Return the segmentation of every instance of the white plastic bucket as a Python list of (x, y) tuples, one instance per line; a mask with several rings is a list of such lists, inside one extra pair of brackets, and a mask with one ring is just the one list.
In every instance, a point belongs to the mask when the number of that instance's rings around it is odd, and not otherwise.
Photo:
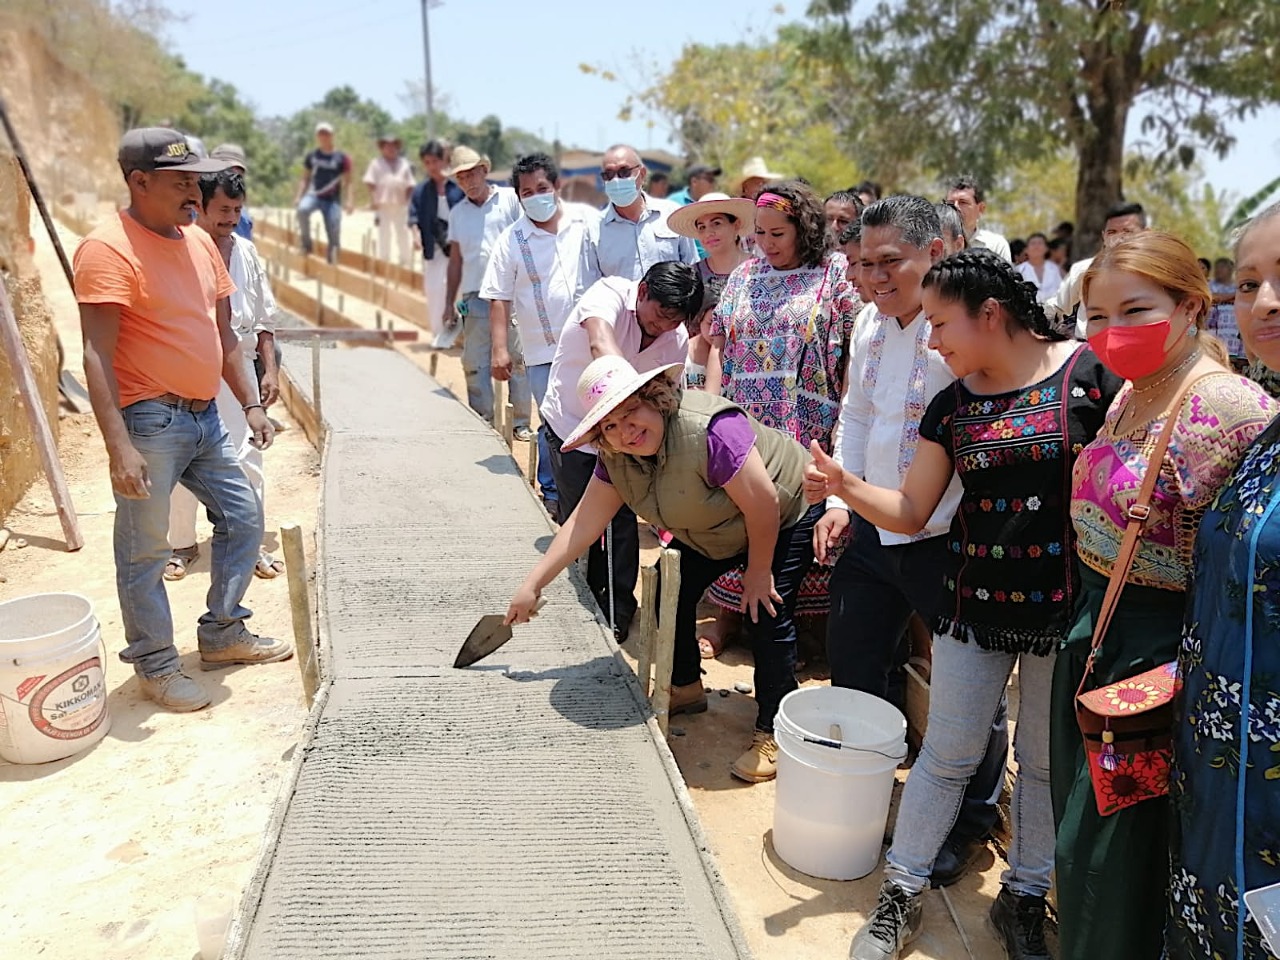
[(76, 594), (52, 593), (24, 597), (0, 603), (0, 757), (14, 763), (40, 763), (60, 759), (84, 750), (103, 738), (110, 728), (104, 667), (105, 651), (90, 601)]
[(794, 691), (782, 699), (774, 725), (779, 751), (773, 830), (773, 847), (783, 861), (807, 875), (832, 880), (853, 880), (869, 874), (879, 861), (896, 768), (906, 756), (906, 721), (901, 712), (882, 699), (866, 693), (835, 687), (812, 687)]

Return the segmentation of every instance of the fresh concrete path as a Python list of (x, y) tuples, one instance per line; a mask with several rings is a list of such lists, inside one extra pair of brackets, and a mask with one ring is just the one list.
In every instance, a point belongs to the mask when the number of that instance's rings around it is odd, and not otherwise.
[[(589, 606), (581, 580), (561, 577), (547, 590), (548, 606), (503, 649), (469, 670), (452, 670), (452, 658), (480, 615), (499, 611), (552, 533), (546, 518), (497, 434), (407, 360), (389, 349), (322, 349), (319, 402), (328, 431), (322, 478), (320, 596), (324, 660), (332, 683), (321, 697), (290, 796), (283, 798), (260, 867), (233, 929), (228, 957), (237, 960), (548, 958), (745, 958), (748, 952), (704, 842), (681, 777), (629, 670)], [(285, 369), (301, 395), (314, 398), (310, 349), (285, 350)]]

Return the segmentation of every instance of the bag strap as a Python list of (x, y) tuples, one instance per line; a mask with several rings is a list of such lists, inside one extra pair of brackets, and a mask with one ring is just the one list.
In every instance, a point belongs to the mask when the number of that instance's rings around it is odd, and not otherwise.
[(1094, 628), (1090, 651), (1076, 696), (1084, 691), (1086, 683), (1093, 670), (1096, 657), (1107, 632), (1140, 544), (1141, 536), (1151, 512), (1151, 500), (1180, 410), (1191, 390), (1201, 378), (1197, 378), (1180, 391), (1165, 420), (1149, 460), (1138, 495), (1127, 511), (1128, 522)]

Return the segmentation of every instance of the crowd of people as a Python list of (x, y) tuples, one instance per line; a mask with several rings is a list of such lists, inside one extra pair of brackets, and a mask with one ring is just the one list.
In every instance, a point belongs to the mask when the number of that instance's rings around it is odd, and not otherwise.
[[(1019, 693), (1009, 861), (989, 917), (1010, 958), (1046, 958), (1046, 896), (1056, 888), (1060, 959), (1270, 957), (1242, 894), (1279, 881), (1280, 765), (1280, 607), (1280, 426), (1264, 374), (1280, 367), (1280, 204), (1259, 213), (1236, 238), (1234, 260), (1201, 261), (1180, 238), (1152, 229), (1136, 203), (1110, 209), (1098, 254), (1072, 262), (1070, 224), (1011, 243), (982, 226), (987, 200), (978, 180), (957, 176), (936, 201), (863, 183), (824, 198), (754, 157), (720, 193), (720, 168), (690, 166), (687, 186), (663, 199), (637, 150), (617, 144), (601, 157), (604, 211), (563, 200), (556, 161), (540, 152), (518, 158), (508, 186), (493, 184), (487, 156), (437, 140), (421, 147), (422, 183), (386, 137), (365, 179), (388, 237), (411, 224), (424, 261), (424, 292), (437, 347), (461, 342), (469, 405), (493, 419), (493, 379), (510, 382), (518, 435), (539, 443), (538, 487), (559, 531), (512, 598), (507, 622), (528, 620), (549, 582), (584, 555), (589, 587), (618, 642), (627, 643), (635, 613), (642, 521), (682, 556), (670, 714), (708, 711), (700, 664), (742, 633), (755, 660), (756, 728), (730, 772), (752, 784), (777, 775), (776, 712), (796, 682), (798, 619), (821, 625), (833, 684), (899, 702), (913, 615), (932, 628), (928, 732), (906, 782), (877, 905), (849, 948), (852, 960), (896, 959), (922, 928), (924, 890), (957, 882), (978, 860), (994, 826), (1010, 748), (1007, 689), (1016, 670)], [(174, 710), (198, 709), (209, 701), (178, 665), (162, 580), (171, 555), (170, 494), (180, 482), (214, 519), (214, 581), (198, 633), (203, 665), (271, 662), (291, 655), (288, 644), (248, 633), (243, 590), (263, 564), (260, 456), (274, 432), (265, 411), (276, 395), (269, 287), (241, 222), (246, 161), (230, 144), (202, 159), (172, 130), (129, 132), (119, 150), (131, 205), (87, 238), (75, 255), (90, 391), (108, 449), (117, 501), (116, 557), (127, 650), (148, 695)], [(351, 167), (322, 124), (299, 195), (299, 216), (322, 212), (333, 254)], [(708, 601), (719, 615), (698, 623)]]

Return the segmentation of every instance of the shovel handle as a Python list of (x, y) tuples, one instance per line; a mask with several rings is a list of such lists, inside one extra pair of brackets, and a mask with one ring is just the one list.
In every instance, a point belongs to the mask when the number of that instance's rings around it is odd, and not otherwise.
[(546, 597), (539, 597), (532, 610), (530, 613), (530, 617), (536, 616), (547, 603)]

